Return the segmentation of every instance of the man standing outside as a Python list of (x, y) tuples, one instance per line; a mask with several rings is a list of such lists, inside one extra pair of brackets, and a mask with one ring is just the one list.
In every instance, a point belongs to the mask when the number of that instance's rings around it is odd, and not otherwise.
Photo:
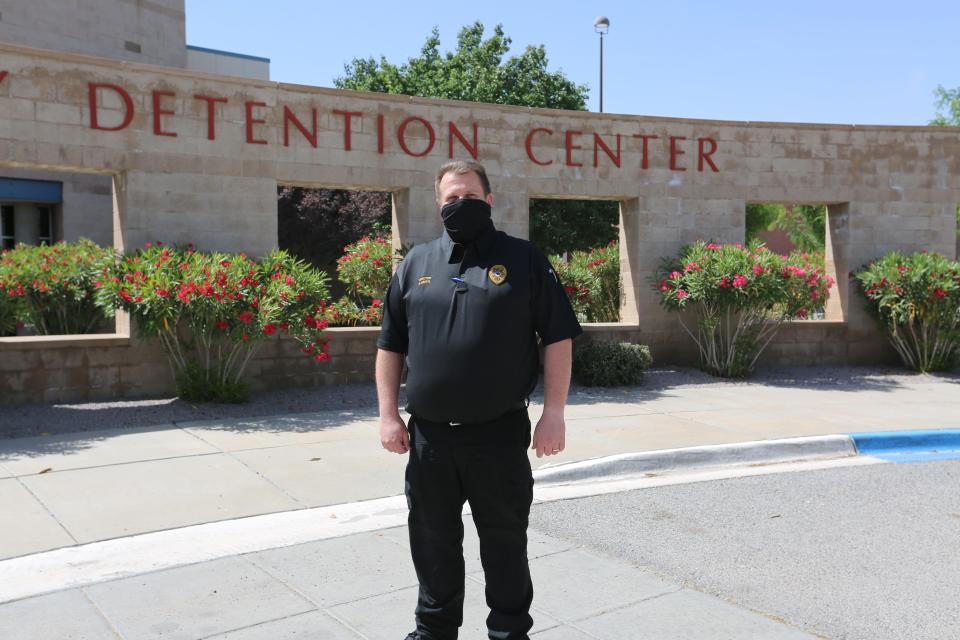
[[(386, 296), (376, 367), (382, 447), (395, 453), (410, 453), (405, 475), (411, 553), (420, 584), (415, 629), (406, 640), (448, 640), (456, 638), (463, 619), (464, 577), (462, 506), (469, 501), (480, 542), (481, 561), (485, 572), (488, 638), (499, 640), (526, 640), (533, 621), (528, 612), (534, 595), (527, 560), (527, 528), (534, 483), (526, 450), (531, 444), (531, 427), (526, 407), (539, 375), (538, 335), (544, 347), (544, 412), (532, 436), (532, 446), (538, 457), (560, 453), (565, 447), (564, 408), (570, 380), (572, 340), (582, 332), (565, 292), (545, 256), (530, 243), (496, 230), (491, 219), (492, 194), (485, 169), (477, 162), (455, 161), (442, 165), (434, 182), (444, 230), (440, 238), (413, 248), (398, 268)], [(398, 412), (398, 395), (404, 359), (409, 367), (406, 388), (411, 423), (405, 426)]]

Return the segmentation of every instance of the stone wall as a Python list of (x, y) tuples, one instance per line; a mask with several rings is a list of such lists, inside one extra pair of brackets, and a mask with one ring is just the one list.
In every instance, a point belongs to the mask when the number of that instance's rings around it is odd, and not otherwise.
[[(791, 324), (770, 352), (784, 362), (874, 362), (885, 357), (884, 340), (852, 293), (847, 273), (891, 249), (939, 251), (952, 257), (956, 255), (956, 208), (960, 200), (960, 135), (948, 128), (727, 122), (546, 110), (380, 95), (234, 78), (0, 45), (0, 168), (107, 172), (114, 180), (113, 244), (123, 251), (149, 240), (193, 242), (198, 248), (263, 253), (277, 245), (277, 184), (386, 190), (394, 193), (394, 245), (430, 240), (441, 231), (432, 185), (437, 166), (451, 157), (476, 157), (487, 166), (494, 189), (494, 222), (511, 235), (528, 236), (530, 197), (605, 199), (621, 202), (621, 271), (625, 282), (621, 329), (650, 345), (657, 362), (691, 362), (690, 344), (674, 318), (660, 308), (648, 280), (662, 257), (699, 238), (723, 242), (743, 240), (747, 202), (822, 203), (828, 206), (827, 264), (837, 280), (827, 311), (828, 324)], [(35, 375), (32, 364), (12, 365), (32, 348), (0, 340), (0, 359), (22, 387)], [(134, 382), (119, 374), (108, 386), (120, 394), (159, 389), (162, 384)], [(369, 353), (347, 354), (346, 372), (369, 372)], [(282, 353), (261, 364), (265, 380), (288, 370)], [(145, 357), (133, 357), (129, 366), (147, 368)]]

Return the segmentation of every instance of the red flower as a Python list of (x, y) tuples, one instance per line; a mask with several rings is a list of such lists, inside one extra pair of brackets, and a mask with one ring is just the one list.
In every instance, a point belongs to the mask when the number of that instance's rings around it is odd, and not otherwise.
[(672, 271), (669, 275), (670, 279), (672, 279), (679, 278), (682, 274), (678, 271)]
[(682, 299), (689, 296), (689, 294), (686, 290), (678, 289), (676, 293), (676, 296), (678, 299)]
[(808, 314), (807, 310), (805, 308), (801, 308), (797, 310), (797, 316), (800, 318), (806, 318)]
[(250, 336), (246, 334), (243, 334), (242, 336), (242, 340), (245, 342), (247, 342), (250, 340)]
[(268, 324), (263, 327), (263, 329), (265, 334), (268, 335), (273, 335), (276, 331), (276, 326), (273, 324)]
[(289, 275), (285, 275), (285, 281), (287, 285), (293, 285), (295, 281), (293, 277)]
[(249, 311), (239, 313), (238, 317), (245, 325), (249, 325), (252, 320), (253, 313)]
[(706, 245), (705, 244), (705, 248), (709, 250), (718, 250), (722, 248), (721, 245), (714, 243), (710, 243)]
[(222, 330), (227, 330), (231, 327), (230, 326), (228, 322), (224, 320), (218, 320), (215, 324), (215, 328)]
[(371, 306), (376, 308), (381, 306), (381, 300), (379, 299), (374, 299), (371, 304)]
[(156, 294), (161, 297), (165, 297), (169, 296), (169, 291), (165, 289), (161, 288), (156, 288), (155, 291)]
[(744, 286), (748, 283), (748, 279), (744, 276), (740, 274), (736, 274), (733, 279), (733, 286), (738, 288)]
[(731, 288), (730, 280), (726, 277), (722, 277), (720, 280), (719, 285), (722, 288)]
[(150, 242), (147, 242), (144, 244), (145, 248), (150, 248), (154, 245)]
[(755, 275), (761, 275), (765, 271), (764, 267), (758, 264), (754, 264), (756, 265), (753, 265), (752, 270)]
[(280, 330), (284, 331), (288, 330), (289, 326), (290, 325), (286, 322), (281, 322), (279, 328), (281, 329)]
[(684, 271), (686, 272), (684, 273), (688, 273), (691, 271), (697, 270), (701, 270), (701, 266), (698, 263), (694, 262), (689, 262), (685, 267)]
[(330, 358), (329, 354), (326, 352), (322, 352), (320, 353), (315, 355), (314, 357), (316, 361), (321, 362), (329, 360)]
[(944, 291), (939, 287), (938, 287), (934, 290), (933, 294), (935, 298), (940, 299), (941, 299), (947, 296), (947, 293)]

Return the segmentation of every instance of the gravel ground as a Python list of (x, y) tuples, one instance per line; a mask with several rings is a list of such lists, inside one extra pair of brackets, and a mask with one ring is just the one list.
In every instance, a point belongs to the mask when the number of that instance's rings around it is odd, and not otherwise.
[[(359, 416), (375, 417), (377, 409), (375, 385), (367, 383), (254, 393), (250, 401), (243, 405), (220, 404), (192, 404), (173, 397), (118, 401), (57, 404), (40, 403), (6, 406), (0, 414), (0, 438), (7, 438), (108, 429), (117, 429), (204, 420), (252, 418), (273, 415), (348, 410)], [(669, 388), (692, 386), (708, 386), (761, 385), (858, 389), (885, 388), (945, 379), (960, 381), (960, 373), (927, 376), (906, 372), (899, 368), (833, 367), (797, 367), (786, 369), (766, 369), (757, 371), (752, 378), (745, 380), (718, 380), (694, 368), (655, 368), (650, 371), (643, 385), (636, 387), (606, 389), (571, 386), (570, 404), (605, 400), (639, 402)], [(542, 388), (538, 388), (530, 400), (537, 402), (542, 401)]]
[(943, 640), (960, 638), (960, 555), (955, 551), (960, 530), (960, 459), (767, 475), (657, 488), (534, 505), (529, 523), (533, 529), (600, 551), (705, 592), (782, 619), (806, 631), (837, 640)]

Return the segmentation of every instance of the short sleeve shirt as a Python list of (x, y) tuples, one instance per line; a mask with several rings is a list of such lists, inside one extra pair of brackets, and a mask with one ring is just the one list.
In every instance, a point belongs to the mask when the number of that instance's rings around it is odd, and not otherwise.
[(431, 242), (413, 248), (393, 276), (384, 304), (384, 312), (378, 348), (406, 354), (408, 411), (415, 416), (438, 422), (482, 422), (496, 418), (523, 403), (535, 386), (539, 373), (538, 338), (545, 345), (578, 336), (582, 331), (565, 292), (548, 260), (532, 243), (490, 228), (473, 244), (466, 246), (454, 243), (447, 234)]

